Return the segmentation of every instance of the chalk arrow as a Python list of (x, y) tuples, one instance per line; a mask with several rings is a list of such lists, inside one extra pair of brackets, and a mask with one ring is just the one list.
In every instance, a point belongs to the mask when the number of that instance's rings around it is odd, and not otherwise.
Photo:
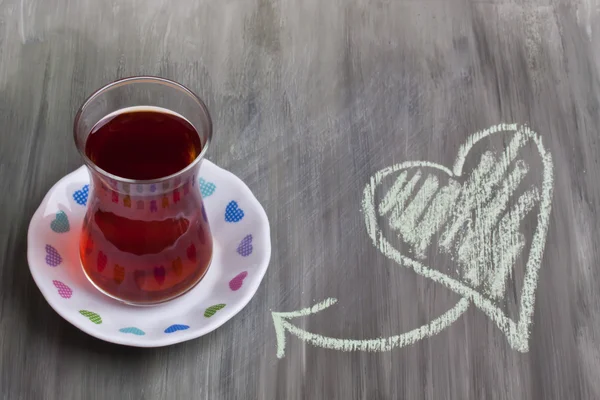
[(286, 336), (286, 330), (303, 341), (318, 347), (344, 351), (358, 351), (381, 352), (403, 347), (414, 343), (421, 339), (435, 335), (457, 320), (467, 309), (470, 302), (464, 298), (458, 301), (455, 306), (427, 324), (402, 334), (374, 339), (348, 339), (328, 337), (309, 332), (294, 325), (289, 321), (295, 318), (317, 313), (331, 306), (338, 301), (334, 298), (329, 298), (313, 306), (293, 312), (272, 312), (272, 316), (276, 333), (277, 343), (277, 358), (283, 358), (285, 354)]

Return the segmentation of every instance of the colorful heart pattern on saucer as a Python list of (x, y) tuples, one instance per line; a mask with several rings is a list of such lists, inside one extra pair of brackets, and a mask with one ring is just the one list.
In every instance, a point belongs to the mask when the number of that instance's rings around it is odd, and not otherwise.
[[(199, 177), (194, 178), (191, 185), (182, 188), (180, 195), (184, 196), (192, 190), (200, 191), (204, 199), (202, 214), (211, 229), (197, 233), (204, 240), (210, 240), (211, 232), (216, 245), (211, 266), (203, 280), (191, 291), (176, 300), (148, 308), (131, 307), (114, 301), (100, 292), (87, 280), (79, 263), (79, 245), (74, 234), (79, 233), (90, 197), (95, 195), (89, 184), (89, 175), (84, 166), (64, 178), (51, 189), (34, 215), (28, 233), (28, 260), (34, 280), (51, 306), (63, 317), (83, 331), (104, 340), (132, 346), (149, 347), (168, 345), (201, 336), (215, 329), (236, 314), (250, 301), (266, 271), (270, 257), (270, 238), (268, 222), (265, 212), (246, 186), (233, 175), (204, 159)], [(160, 286), (165, 283), (169, 271), (180, 277), (185, 275), (184, 263), (197, 261), (202, 256), (196, 246), (189, 245), (177, 259), (158, 262), (151, 273), (143, 278), (153, 280)], [(82, 249), (96, 263), (92, 267), (117, 282), (136, 278), (127, 272), (126, 265), (119, 265), (88, 239)], [(125, 201), (125, 196), (119, 204), (124, 207), (137, 207), (137, 185), (129, 188), (122, 187), (123, 192), (130, 193), (131, 201)]]

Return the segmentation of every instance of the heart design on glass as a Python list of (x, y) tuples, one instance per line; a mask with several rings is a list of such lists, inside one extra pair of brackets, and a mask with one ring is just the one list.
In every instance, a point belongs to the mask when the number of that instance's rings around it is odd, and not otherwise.
[(240, 289), (242, 287), (244, 279), (247, 277), (248, 273), (245, 271), (236, 276), (229, 282), (229, 286), (232, 291), (236, 291)]
[(183, 266), (182, 261), (180, 257), (177, 257), (172, 263), (172, 268), (176, 276), (181, 276), (183, 272)]
[(125, 269), (124, 267), (117, 264), (115, 264), (113, 271), (113, 278), (114, 282), (120, 285), (124, 280), (125, 278)]
[(62, 282), (57, 280), (53, 280), (54, 285), (58, 290), (59, 295), (63, 298), (68, 299), (72, 296), (73, 292), (71, 288)]
[(56, 214), (55, 218), (51, 223), (51, 228), (54, 232), (59, 233), (65, 233), (69, 231), (70, 229), (69, 221), (67, 215), (64, 211), (58, 211)]
[[(533, 315), (538, 276), (547, 234), (553, 192), (553, 165), (551, 155), (544, 147), (540, 136), (528, 128), (502, 124), (474, 134), (460, 148), (452, 170), (441, 165), (425, 161), (407, 162), (383, 169), (373, 176), (363, 192), (363, 210), (367, 232), (374, 244), (386, 257), (424, 277), (439, 283), (463, 297), (454, 308), (462, 310), (438, 327), (438, 331), (451, 324), (468, 308), (463, 305), (472, 304), (485, 313), (505, 335), (512, 348), (522, 352), (529, 351), (529, 331)], [(507, 281), (518, 262), (525, 267), (517, 320), (511, 319), (504, 307)], [(502, 152), (485, 151), (477, 164), (475, 155), (470, 157), (470, 168), (464, 168), (471, 150), (481, 139), (497, 135), (508, 136), (508, 144)], [(527, 150), (533, 155), (540, 172), (536, 174), (519, 154)], [(444, 271), (434, 269), (428, 258), (432, 254), (436, 260), (447, 260)], [(525, 225), (536, 229), (529, 240), (522, 231)], [(381, 194), (381, 200), (376, 202), (376, 194)]]
[(246, 257), (252, 254), (253, 248), (252, 242), (253, 238), (251, 234), (245, 236), (240, 243), (237, 248), (237, 251), (241, 256)]
[(202, 197), (206, 198), (210, 196), (214, 193), (216, 189), (216, 185), (212, 182), (208, 182), (202, 178), (200, 178), (199, 181), (199, 185)]
[(154, 276), (156, 281), (159, 285), (163, 285), (166, 275), (166, 270), (165, 270), (164, 266), (158, 266), (154, 267)]
[(61, 264), (62, 262), (62, 258), (58, 252), (54, 247), (50, 245), (46, 245), (45, 247), (46, 255), (45, 260), (47, 265), (52, 266), (50, 267), (55, 267)]
[(81, 190), (78, 190), (74, 192), (73, 197), (76, 203), (80, 205), (85, 206), (87, 203), (89, 192), (89, 184), (88, 186), (87, 184), (83, 186)]
[(187, 256), (189, 261), (195, 263), (196, 263), (197, 259), (196, 254), (196, 248), (194, 244), (191, 244), (187, 249)]
[(101, 251), (99, 251), (97, 257), (97, 268), (98, 272), (102, 272), (106, 267), (107, 263), (107, 256)]
[(236, 223), (240, 221), (244, 218), (244, 211), (240, 208), (239, 207), (237, 202), (235, 201), (230, 201), (226, 207), (225, 214), (225, 221), (228, 222), (232, 223)]

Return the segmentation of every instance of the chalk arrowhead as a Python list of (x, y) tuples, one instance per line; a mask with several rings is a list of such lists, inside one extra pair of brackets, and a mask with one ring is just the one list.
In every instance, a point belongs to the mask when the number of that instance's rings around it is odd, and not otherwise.
[(452, 308), (426, 324), (400, 334), (387, 337), (380, 337), (369, 339), (357, 339), (329, 337), (307, 331), (291, 323), (290, 319), (316, 313), (336, 303), (336, 299), (330, 298), (314, 306), (299, 311), (286, 313), (276, 312), (272, 313), (278, 343), (277, 357), (282, 358), (285, 354), (285, 339), (286, 331), (308, 344), (323, 348), (341, 351), (358, 351), (381, 352), (403, 347), (410, 345), (426, 337), (434, 335), (449, 326), (461, 316), (467, 309), (469, 305), (469, 300), (462, 298)]
[(276, 335), (277, 345), (277, 358), (283, 358), (285, 354), (285, 332), (286, 330), (285, 325), (286, 321), (286, 317), (281, 316), (280, 313), (272, 312), (272, 316)]
[(327, 308), (336, 303), (337, 299), (333, 298), (329, 298), (311, 307), (292, 312), (272, 312), (272, 316), (277, 340), (277, 358), (283, 358), (285, 354), (285, 344), (286, 346), (285, 337), (286, 331), (290, 331), (298, 336), (298, 332), (301, 330), (292, 324), (289, 320), (307, 315), (314, 314)]

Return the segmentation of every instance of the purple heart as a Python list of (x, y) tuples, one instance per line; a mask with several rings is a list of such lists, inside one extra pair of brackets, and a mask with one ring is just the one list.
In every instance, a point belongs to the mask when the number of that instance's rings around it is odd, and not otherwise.
[(244, 237), (240, 243), (237, 248), (237, 251), (241, 256), (246, 257), (252, 254), (253, 249), (252, 240), (253, 238), (251, 234), (250, 234), (245, 237)]
[(164, 283), (166, 274), (166, 270), (165, 269), (163, 265), (154, 267), (154, 275), (155, 279), (159, 285), (162, 285)]
[(54, 267), (58, 266), (62, 262), (62, 258), (58, 252), (54, 247), (50, 245), (46, 245), (45, 250), (46, 248), (46, 258), (45, 258), (47, 265)]

